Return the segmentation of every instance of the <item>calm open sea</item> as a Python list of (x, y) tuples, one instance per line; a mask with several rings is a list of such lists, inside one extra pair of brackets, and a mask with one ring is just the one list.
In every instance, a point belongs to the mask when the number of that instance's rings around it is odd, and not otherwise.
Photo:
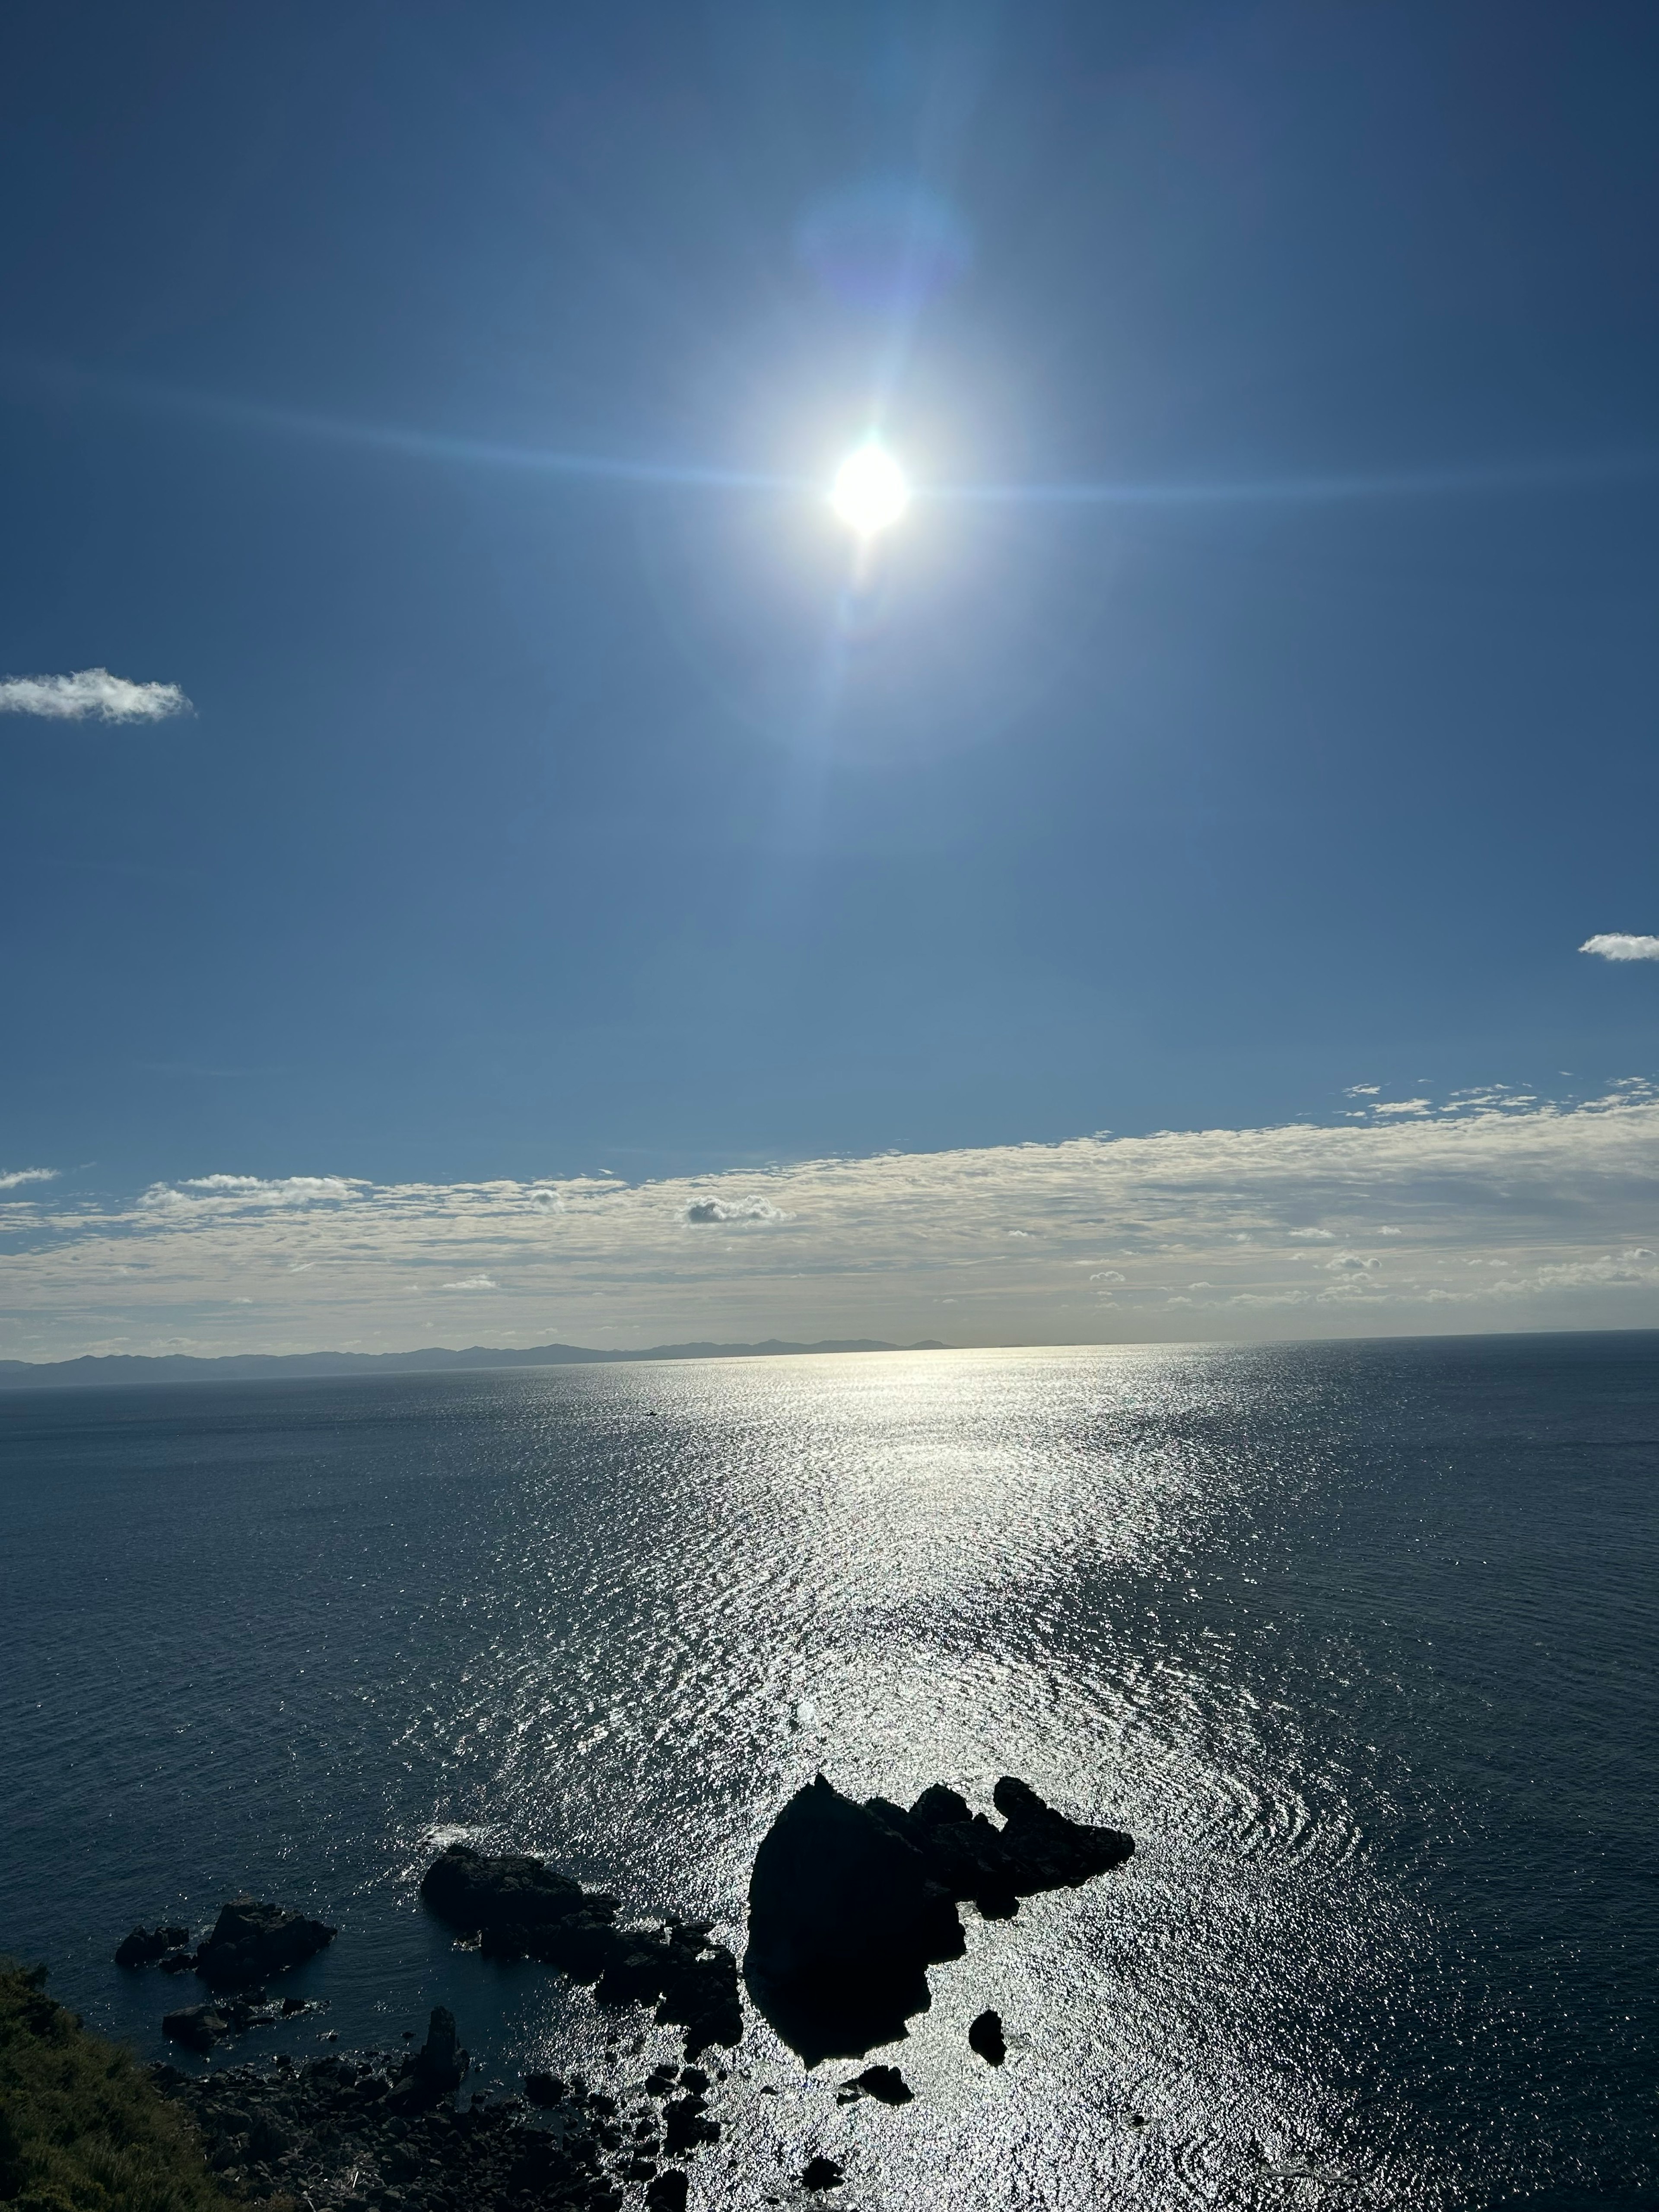
[[(647, 1911), (706, 1911), (739, 1952), (751, 1854), (783, 1798), (821, 1766), (842, 1790), (906, 1799), (942, 1778), (987, 1808), (994, 1778), (1018, 1772), (1069, 1813), (1128, 1828), (1139, 1850), (1124, 1871), (969, 1928), (968, 1957), (933, 1971), (933, 2007), (890, 2051), (918, 2094), (908, 2108), (834, 2103), (846, 2063), (810, 2075), (756, 2019), (713, 2107), (726, 2136), (696, 2161), (694, 2206), (784, 2201), (815, 2149), (846, 2163), (849, 2205), (902, 2208), (1635, 2204), (1659, 2185), (1659, 1337), (1640, 1334), (1289, 1347), (887, 1355), (0, 1395), (0, 1625), (6, 1709), (0, 1948), (51, 1961), (57, 1994), (155, 2054), (160, 2013), (196, 1985), (116, 1972), (110, 1951), (135, 1919), (206, 1922), (244, 1887), (337, 1921), (340, 1940), (297, 1979), (332, 2009), (249, 2039), (242, 2053), (396, 2040), (437, 2001), (453, 2005), (486, 2086), (544, 2062), (632, 2082), (677, 2045), (641, 2013), (601, 2018), (546, 1970), (460, 1952), (420, 1908), (415, 1884), (442, 1840), (531, 1848)], [(988, 2004), (1004, 2015), (1010, 2063), (993, 2072), (967, 2049), (967, 2023)]]

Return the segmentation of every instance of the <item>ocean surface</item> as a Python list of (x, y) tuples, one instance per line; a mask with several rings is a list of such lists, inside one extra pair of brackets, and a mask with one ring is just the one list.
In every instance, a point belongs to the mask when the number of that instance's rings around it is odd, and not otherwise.
[[(197, 1996), (194, 1980), (118, 1973), (109, 1954), (134, 1920), (209, 1923), (222, 1898), (246, 1887), (337, 1922), (338, 1942), (294, 1981), (331, 2008), (250, 2038), (234, 2056), (398, 2041), (440, 2001), (456, 2011), (480, 2087), (506, 2089), (533, 2063), (629, 2084), (678, 2045), (639, 2011), (604, 2016), (548, 1970), (459, 1950), (419, 1905), (418, 1876), (445, 1840), (535, 1850), (639, 1912), (706, 1912), (739, 1954), (751, 1855), (784, 1798), (820, 1768), (843, 1790), (905, 1799), (942, 1778), (987, 1810), (999, 1774), (1020, 1774), (1069, 1814), (1127, 1828), (1138, 1849), (1125, 1869), (968, 1929), (968, 1956), (933, 1971), (933, 2007), (890, 2049), (918, 2096), (904, 2109), (834, 2101), (854, 2061), (812, 2074), (754, 2016), (711, 2106), (726, 2133), (694, 2160), (693, 2206), (787, 2204), (813, 2151), (843, 2161), (848, 2185), (822, 2203), (876, 2208), (1637, 2205), (1659, 2187), (1659, 1336), (1638, 1334), (1283, 1347), (929, 1353), (0, 1395), (0, 1676), (5, 1703), (0, 1948), (50, 1962), (56, 1994), (155, 2056), (161, 2010)], [(988, 2004), (1004, 2016), (1011, 2056), (994, 2072), (967, 2048), (966, 2026)]]

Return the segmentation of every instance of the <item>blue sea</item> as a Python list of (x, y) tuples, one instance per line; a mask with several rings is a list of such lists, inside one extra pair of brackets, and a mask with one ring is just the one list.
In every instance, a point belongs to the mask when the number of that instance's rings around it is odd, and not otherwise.
[[(739, 1952), (751, 1856), (785, 1797), (820, 1768), (843, 1790), (905, 1799), (944, 1779), (986, 1809), (999, 1774), (1023, 1775), (1068, 1814), (1128, 1829), (1138, 1850), (1123, 1870), (968, 1928), (967, 1957), (933, 1970), (933, 2005), (890, 2050), (917, 2096), (902, 2109), (834, 2099), (854, 2061), (811, 2073), (755, 2016), (711, 2103), (724, 2138), (695, 2161), (694, 2207), (791, 2203), (805, 2157), (823, 2150), (848, 2170), (832, 2203), (876, 2208), (1636, 2205), (1659, 2187), (1659, 1336), (1642, 1334), (1252, 1348), (1104, 1349), (854, 1356), (0, 1394), (5, 1822), (0, 1948), (50, 1962), (53, 1989), (97, 2027), (160, 2056), (159, 2015), (195, 1985), (114, 1969), (109, 1954), (136, 1919), (208, 1923), (222, 1898), (247, 1888), (337, 1923), (339, 1940), (295, 1980), (329, 2006), (216, 2058), (398, 2041), (440, 2001), (456, 2011), (480, 2087), (502, 2091), (534, 2063), (628, 2085), (678, 2047), (642, 2013), (605, 2015), (542, 1966), (488, 1962), (425, 1915), (416, 1885), (446, 1840), (533, 1850), (645, 1914), (704, 1912)], [(1003, 2015), (1010, 2059), (994, 2071), (968, 2049), (966, 2027), (988, 2005)]]

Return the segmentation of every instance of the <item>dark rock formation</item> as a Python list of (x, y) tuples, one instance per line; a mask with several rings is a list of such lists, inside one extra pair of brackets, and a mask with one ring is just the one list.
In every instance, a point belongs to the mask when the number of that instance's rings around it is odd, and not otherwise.
[(689, 2176), (681, 2169), (670, 2167), (661, 2170), (647, 2185), (645, 2199), (647, 2212), (685, 2212), (689, 2191)]
[(810, 2160), (800, 2176), (800, 2185), (805, 2190), (817, 2191), (838, 2187), (844, 2181), (844, 2170), (838, 2163), (824, 2155), (817, 2154)]
[(459, 2046), (455, 2015), (446, 2007), (437, 2007), (430, 2014), (428, 2037), (417, 2052), (407, 2055), (390, 2088), (389, 2102), (394, 2110), (406, 2114), (428, 2111), (459, 2088), (470, 2067), (470, 2054)]
[(865, 2069), (848, 2086), (890, 2106), (897, 2106), (914, 2100), (915, 2093), (909, 2088), (899, 2069), (891, 2066), (877, 2064)]
[(210, 1935), (195, 1955), (195, 1970), (212, 1988), (235, 1989), (301, 1963), (330, 1944), (338, 1931), (297, 1912), (244, 1896), (224, 1905)]
[(604, 1893), (585, 1892), (579, 1883), (549, 1869), (543, 1861), (523, 1855), (487, 1856), (459, 1844), (447, 1848), (428, 1870), (421, 1885), (422, 1897), (439, 1917), (457, 1926), (481, 1931), (499, 1929), (537, 1930), (583, 1913), (608, 1921), (615, 1917), (618, 1900)]
[(478, 1936), (484, 1955), (501, 1959), (534, 1958), (579, 1981), (596, 1984), (595, 2001), (606, 2009), (639, 2004), (654, 2007), (657, 2021), (684, 2027), (686, 2056), (694, 2059), (713, 2045), (734, 2045), (743, 2035), (736, 1961), (726, 1947), (710, 1942), (707, 1923), (674, 1921), (663, 1927), (618, 1928), (618, 1900), (608, 1893), (589, 1892), (533, 1857), (517, 1855), (491, 1856), (453, 1844), (428, 1870), (421, 1891), (430, 1909), (453, 1925)]
[(987, 2009), (976, 2017), (969, 2028), (968, 2038), (970, 2047), (989, 2064), (1000, 2067), (1006, 2060), (1006, 2048), (1000, 2015), (993, 2009)]
[(210, 2002), (170, 2012), (163, 2016), (162, 2031), (169, 2039), (204, 2051), (213, 2044), (303, 2013), (325, 2008), (319, 2002), (289, 1997), (276, 2004), (269, 2001), (263, 1989), (252, 1988), (233, 1995), (219, 1994)]
[(751, 1876), (745, 1981), (758, 2008), (811, 2067), (829, 2056), (856, 2056), (905, 2035), (907, 2017), (930, 2006), (927, 1967), (963, 1955), (965, 1943), (956, 1905), (970, 1899), (988, 1917), (1010, 1917), (1020, 1895), (1078, 1883), (1121, 1863), (1133, 1853), (1131, 1838), (1115, 1831), (1072, 1822), (1013, 1777), (1000, 1779), (993, 1796), (1006, 1824), (999, 1829), (943, 1784), (928, 1789), (909, 1811), (878, 1796), (859, 1804), (842, 1796), (820, 1775), (785, 1805), (759, 1847)]
[(693, 2090), (667, 2104), (664, 2109), (664, 2150), (669, 2157), (681, 2156), (701, 2144), (718, 2141), (721, 2131), (720, 2124), (705, 2118), (707, 2100), (702, 2093)]
[(179, 1926), (158, 1926), (153, 1932), (139, 1925), (133, 1928), (114, 1952), (114, 1964), (124, 1968), (139, 1968), (161, 1961), (165, 1954), (189, 1943), (189, 1930)]
[(215, 2042), (226, 2039), (234, 2032), (229, 2014), (214, 2003), (204, 2003), (165, 2014), (161, 2023), (163, 2034), (170, 2039), (199, 2051), (210, 2051)]

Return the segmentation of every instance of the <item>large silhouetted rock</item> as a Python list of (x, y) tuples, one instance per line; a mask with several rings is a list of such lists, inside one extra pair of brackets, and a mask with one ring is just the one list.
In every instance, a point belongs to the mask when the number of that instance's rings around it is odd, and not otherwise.
[(962, 1955), (965, 1940), (951, 1896), (929, 1877), (927, 1861), (914, 1839), (879, 1814), (880, 1800), (863, 1807), (839, 1794), (821, 1774), (786, 1803), (759, 1846), (750, 1878), (745, 1979), (758, 2008), (811, 2066), (827, 2056), (854, 2056), (906, 2034), (906, 2017), (929, 2006), (927, 1966)]
[(1021, 1894), (1078, 1884), (1127, 1859), (1133, 1841), (1119, 1832), (1073, 1822), (1048, 1806), (1024, 1783), (1006, 1777), (993, 1793), (1006, 1824), (999, 1829), (945, 1785), (933, 1785), (908, 1810), (878, 1796), (860, 1804), (842, 1796), (820, 1775), (784, 1806), (758, 1850), (751, 1878), (745, 1981), (758, 2008), (811, 2066), (830, 2056), (854, 2056), (907, 2034), (906, 2020), (930, 2005), (927, 1966), (963, 1955), (964, 1940), (956, 1906), (970, 1899), (988, 1917), (1010, 1917)]
[(337, 1930), (296, 1912), (244, 1895), (223, 1905), (211, 1933), (195, 1956), (196, 1972), (215, 1988), (240, 1989), (308, 1960), (333, 1940)]

